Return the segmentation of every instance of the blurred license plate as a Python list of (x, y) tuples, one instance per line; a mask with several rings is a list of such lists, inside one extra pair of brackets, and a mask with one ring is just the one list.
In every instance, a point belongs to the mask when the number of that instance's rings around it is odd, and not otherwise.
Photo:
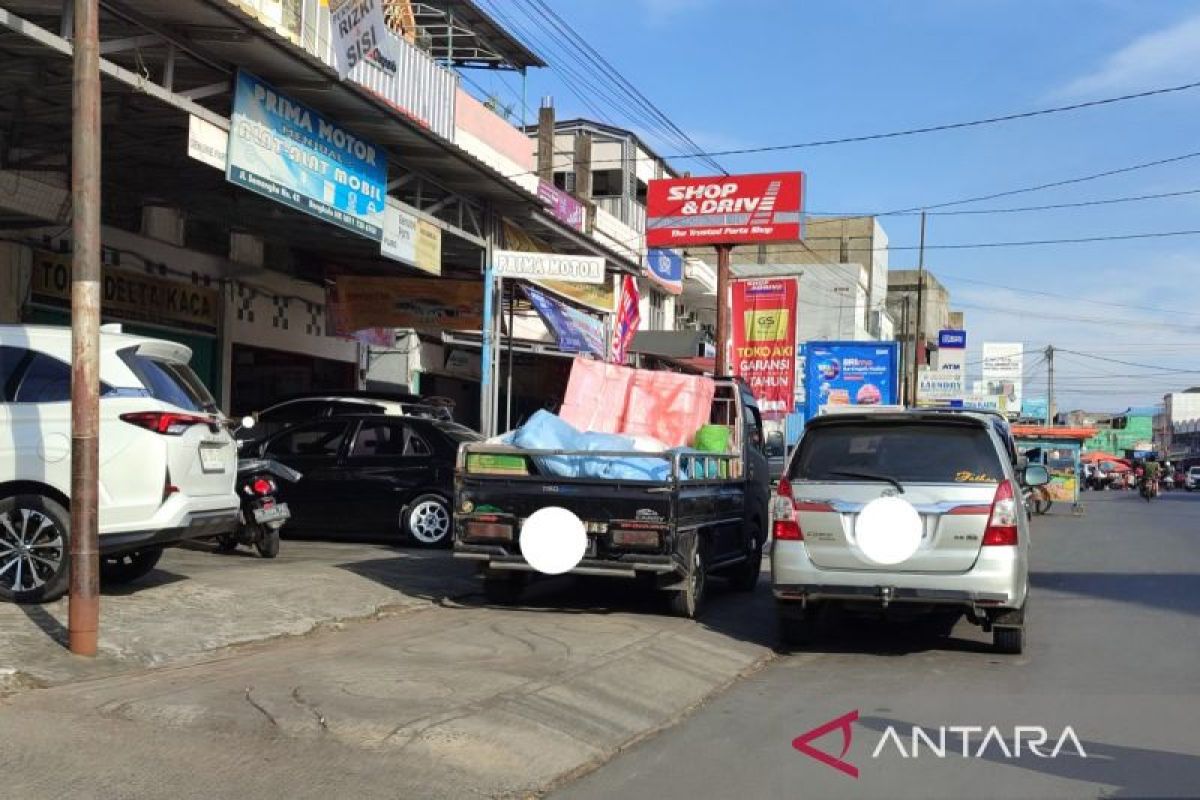
[(224, 473), (226, 469), (225, 445), (221, 444), (212, 445), (208, 444), (201, 444), (199, 448), (199, 453), (202, 469), (206, 473)]
[(286, 503), (280, 503), (269, 507), (259, 508), (254, 510), (255, 521), (260, 524), (289, 519), (290, 517), (290, 511)]

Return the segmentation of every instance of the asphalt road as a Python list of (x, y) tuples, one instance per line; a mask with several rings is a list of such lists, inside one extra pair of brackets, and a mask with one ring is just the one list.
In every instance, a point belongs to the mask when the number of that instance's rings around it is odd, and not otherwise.
[[(1132, 493), (1085, 493), (1086, 516), (1074, 519), (1062, 507), (1035, 521), (1029, 639), (1024, 656), (1004, 657), (988, 652), (988, 636), (962, 622), (951, 639), (928, 639), (900, 626), (862, 626), (827, 639), (808, 652), (787, 654), (668, 731), (641, 744), (553, 796), (562, 800), (597, 798), (669, 798), (1198, 797), (1200, 791), (1200, 494), (1170, 493), (1148, 505)], [(830, 720), (852, 718), (843, 772), (794, 749), (792, 740)], [(810, 744), (837, 759), (845, 742), (836, 724)], [(976, 731), (949, 730), (943, 758), (921, 738), (914, 754), (913, 725), (940, 746), (940, 726), (976, 727)], [(1048, 740), (1035, 755), (1026, 744), (1038, 741), (1038, 731), (1015, 731), (1016, 726), (1044, 727)], [(1062, 740), (1068, 725), (1076, 738)]]

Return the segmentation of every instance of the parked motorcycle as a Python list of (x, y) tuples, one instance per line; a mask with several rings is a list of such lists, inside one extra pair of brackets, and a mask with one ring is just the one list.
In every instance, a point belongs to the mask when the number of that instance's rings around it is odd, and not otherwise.
[[(288, 505), (278, 501), (276, 478), (295, 483), (303, 476), (300, 472), (271, 459), (253, 457), (239, 458), (235, 485), (240, 500), (239, 527), (232, 533), (219, 536), (217, 540), (218, 552), (232, 552), (242, 545), (253, 547), (262, 558), (276, 558), (280, 547), (280, 530), (290, 517)], [(238, 431), (254, 427), (256, 421), (251, 417), (244, 417)], [(237, 443), (240, 450), (244, 443), (240, 438)]]
[(239, 514), (239, 527), (235, 532), (218, 537), (218, 550), (222, 552), (232, 552), (240, 545), (253, 546), (262, 558), (273, 558), (277, 556), (280, 546), (280, 530), (290, 517), (290, 511), (286, 503), (278, 502), (276, 495), (278, 490), (276, 478), (295, 483), (302, 477), (300, 473), (274, 460), (255, 458), (238, 460), (237, 490), (241, 503)]

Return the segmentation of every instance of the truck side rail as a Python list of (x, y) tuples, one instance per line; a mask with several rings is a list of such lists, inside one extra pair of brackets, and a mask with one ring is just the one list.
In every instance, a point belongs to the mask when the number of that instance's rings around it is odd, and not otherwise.
[[(502, 444), (464, 443), (459, 446), (455, 470), (459, 476), (501, 477), (519, 480), (543, 480), (552, 479), (557, 482), (576, 482), (593, 483), (600, 479), (592, 477), (578, 478), (540, 474), (535, 459), (561, 457), (589, 459), (594, 458), (610, 458), (666, 461), (670, 467), (666, 481), (622, 479), (613, 482), (658, 485), (673, 485), (740, 480), (744, 475), (742, 455), (737, 453), (710, 453), (699, 451), (669, 451), (657, 452), (614, 450), (583, 451), (577, 450), (530, 450)], [(523, 468), (520, 472), (511, 459), (522, 458)], [(500, 458), (489, 460), (472, 460), (472, 456), (491, 456)]]

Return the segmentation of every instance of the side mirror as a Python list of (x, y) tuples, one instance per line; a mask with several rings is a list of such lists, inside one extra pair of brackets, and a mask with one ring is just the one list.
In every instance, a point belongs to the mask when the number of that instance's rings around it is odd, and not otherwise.
[(1023, 479), (1025, 484), (1032, 487), (1045, 485), (1050, 483), (1050, 476), (1046, 467), (1042, 465), (1034, 464), (1027, 466), (1024, 470), (1024, 475)]

